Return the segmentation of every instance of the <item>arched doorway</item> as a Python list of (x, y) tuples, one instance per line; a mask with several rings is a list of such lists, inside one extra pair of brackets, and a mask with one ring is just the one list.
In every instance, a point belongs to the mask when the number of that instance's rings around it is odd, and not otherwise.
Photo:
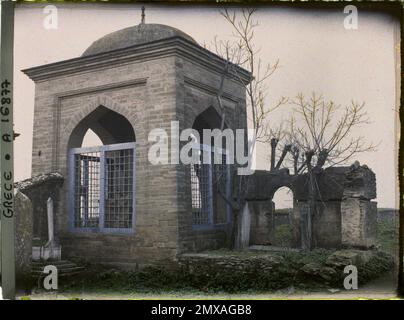
[[(227, 224), (230, 220), (230, 209), (223, 197), (230, 198), (230, 168), (227, 162), (228, 158), (226, 148), (227, 141), (222, 141), (221, 146), (217, 147), (213, 138), (207, 141), (204, 137), (204, 129), (214, 130), (215, 129), (221, 129), (222, 119), (214, 107), (209, 107), (195, 118), (192, 128), (198, 132), (197, 142), (195, 146), (199, 155), (197, 163), (192, 163), (190, 167), (192, 208), (192, 220), (194, 226), (219, 225)], [(220, 158), (220, 163), (215, 162), (215, 158)], [(225, 123), (224, 129), (228, 128)]]
[(103, 145), (116, 144), (120, 143), (135, 142), (136, 140), (134, 129), (130, 122), (122, 115), (110, 109), (103, 106), (99, 106), (79, 122), (72, 132), (69, 138), (68, 145), (68, 149), (81, 147), (83, 142), (84, 137), (87, 133), (89, 129), (99, 138)]
[(69, 201), (70, 225), (73, 231), (90, 232), (130, 232), (134, 231), (135, 207), (135, 134), (132, 126), (126, 117), (100, 105), (98, 108), (82, 119), (73, 131), (69, 139), (69, 166)]
[(271, 217), (272, 219), (271, 223), (272, 227), (271, 234), (271, 242), (272, 246), (288, 248), (295, 246), (294, 238), (295, 238), (294, 234), (293, 213), (294, 204), (293, 191), (289, 187), (283, 186), (285, 187), (281, 187), (275, 191), (272, 197), (272, 213)]

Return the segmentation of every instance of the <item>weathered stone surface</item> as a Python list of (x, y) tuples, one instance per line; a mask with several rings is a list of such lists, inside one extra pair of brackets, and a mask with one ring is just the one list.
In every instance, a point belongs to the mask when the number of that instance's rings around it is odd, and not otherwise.
[(233, 287), (238, 287), (238, 282), (244, 283), (246, 289), (250, 286), (255, 289), (282, 288), (293, 286), (302, 287), (310, 287), (329, 286), (343, 288), (343, 280), (345, 276), (344, 268), (349, 265), (354, 265), (358, 268), (359, 283), (362, 284), (377, 277), (393, 268), (392, 257), (385, 253), (375, 250), (341, 250), (337, 251), (327, 250), (322, 250), (312, 255), (302, 252), (291, 252), (286, 255), (274, 252), (270, 253), (245, 251), (231, 251), (221, 250), (195, 254), (184, 254), (179, 256), (178, 260), (180, 268), (187, 278), (197, 279), (198, 283), (208, 283), (214, 281), (215, 285), (222, 280), (223, 285)]
[(313, 237), (314, 237), (316, 246), (322, 248), (341, 248), (341, 201), (328, 201), (324, 202), (318, 201), (316, 203), (316, 211), (313, 217)]
[(326, 262), (327, 266), (339, 269), (343, 268), (349, 265), (361, 266), (367, 263), (371, 258), (374, 252), (367, 250), (340, 250), (335, 252), (327, 258)]
[[(341, 248), (341, 205), (340, 201), (315, 201), (316, 210), (312, 218), (312, 236), (315, 247), (324, 248)], [(304, 243), (307, 247), (309, 241), (307, 233), (308, 225), (308, 219), (309, 207), (307, 201), (297, 201), (294, 206), (293, 215), (294, 247), (301, 247)]]
[[(376, 232), (376, 205), (368, 200), (376, 197), (375, 175), (366, 165), (360, 166), (358, 162), (349, 167), (333, 167), (327, 168), (316, 175), (318, 188), (315, 200), (315, 211), (312, 215), (312, 234), (313, 242), (316, 247), (331, 248), (339, 248), (343, 246), (370, 247), (374, 244)], [(288, 186), (293, 192), (294, 199), (293, 218), (292, 222), (295, 246), (306, 248), (309, 244), (308, 234), (309, 192), (309, 179), (307, 174), (291, 177), (286, 169), (272, 172), (258, 171), (249, 177), (248, 196), (252, 204), (258, 200), (262, 202), (270, 201), (275, 191), (282, 186)], [(254, 217), (265, 217), (265, 209), (254, 206)], [(255, 218), (253, 226), (254, 230), (263, 230), (269, 222), (263, 222), (264, 226), (260, 228), (256, 225), (259, 220)], [(262, 231), (256, 235), (262, 237)], [(271, 239), (270, 234), (266, 238)]]
[[(318, 189), (319, 191), (316, 196), (316, 201), (327, 201), (338, 200), (342, 199), (343, 193), (343, 187), (345, 179), (345, 175), (349, 167), (330, 167), (322, 171), (316, 176), (317, 178)], [(307, 201), (309, 198), (309, 178), (307, 174), (302, 174), (297, 177), (293, 180), (293, 184), (294, 196), (296, 200)]]
[(346, 178), (344, 186), (343, 198), (357, 198), (366, 199), (370, 200), (376, 198), (376, 176), (366, 165), (360, 166), (359, 163), (354, 163), (349, 169), (346, 174)]
[(52, 173), (40, 174), (24, 180), (15, 183), (15, 188), (19, 189), (22, 192), (26, 192), (32, 188), (35, 188), (44, 184), (45, 183), (52, 183), (50, 182), (61, 183), (63, 180), (63, 176), (59, 173), (56, 172)]
[[(273, 172), (262, 170), (256, 170), (252, 175), (248, 177), (248, 188), (246, 198), (251, 201), (256, 200), (256, 201), (263, 200), (271, 200), (275, 192), (281, 187), (287, 186), (291, 187), (293, 183), (292, 177), (289, 174), (289, 169), (282, 169)], [(234, 185), (238, 186), (237, 179)], [(235, 179), (241, 178), (237, 176)]]
[[(50, 196), (53, 199), (55, 216), (60, 211), (60, 192), (64, 179), (62, 175), (58, 173), (50, 173), (46, 174), (41, 174), (25, 180), (16, 183), (15, 187), (26, 195), (31, 201), (33, 209), (33, 238), (39, 238), (44, 244), (48, 239), (47, 210), (47, 201)], [(57, 221), (55, 221), (56, 226)]]
[(266, 245), (271, 243), (271, 237), (273, 225), (272, 222), (272, 214), (274, 210), (274, 206), (272, 201), (248, 201), (249, 206), (251, 219), (250, 222), (250, 245)]
[[(375, 175), (366, 165), (360, 166), (355, 164), (349, 167), (329, 167), (320, 172), (317, 176), (317, 180), (319, 192), (316, 199), (318, 201), (340, 200), (344, 197), (360, 197), (366, 199), (374, 199), (376, 196), (376, 188)], [(266, 200), (271, 199), (276, 190), (284, 186), (290, 187), (293, 191), (295, 200), (308, 200), (309, 196), (308, 179), (307, 173), (297, 176), (290, 176), (288, 169), (273, 171), (273, 172), (261, 170), (257, 170), (254, 174), (249, 177), (248, 192), (247, 200)]]
[(33, 222), (33, 208), (30, 199), (24, 194), (17, 190), (15, 197), (15, 255), (16, 277), (17, 284), (23, 285), (28, 279), (31, 271), (32, 257)]
[(178, 258), (178, 262), (181, 267), (185, 267), (188, 271), (192, 272), (201, 268), (206, 267), (213, 270), (215, 269), (220, 270), (242, 270), (247, 271), (252, 266), (259, 266), (259, 269), (263, 272), (269, 271), (276, 267), (281, 266), (285, 259), (281, 256), (276, 254), (247, 254), (243, 255), (238, 252), (232, 254), (228, 252), (225, 254), (215, 253), (205, 253), (183, 254)]
[(349, 198), (341, 201), (341, 242), (343, 246), (351, 247), (368, 248), (374, 246), (376, 242), (377, 210), (377, 203), (366, 200), (362, 200), (358, 198)]
[(319, 276), (324, 279), (324, 280), (329, 281), (335, 282), (335, 279), (338, 277), (337, 272), (334, 268), (324, 266), (320, 268), (319, 272)]
[(301, 270), (303, 272), (310, 275), (320, 275), (321, 265), (317, 263), (312, 262), (314, 263), (309, 263), (304, 265)]

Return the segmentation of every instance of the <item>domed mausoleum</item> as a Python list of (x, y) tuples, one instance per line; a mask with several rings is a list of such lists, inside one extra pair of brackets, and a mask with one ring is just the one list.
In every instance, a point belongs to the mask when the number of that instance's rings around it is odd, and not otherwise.
[(85, 51), (81, 56), (86, 56), (115, 50), (125, 48), (136, 45), (148, 43), (174, 37), (180, 37), (196, 44), (198, 43), (190, 36), (180, 30), (169, 26), (158, 24), (149, 24), (141, 23), (141, 24), (113, 32), (97, 40), (90, 46)]
[[(188, 128), (198, 130), (220, 128), (222, 120), (216, 97), (226, 61), (200, 46), (192, 37), (174, 27), (143, 23), (113, 32), (93, 42), (80, 57), (23, 70), (35, 83), (35, 101), (32, 167), (32, 176), (56, 172), (63, 176), (63, 185), (55, 191), (55, 236), (62, 248), (63, 258), (84, 258), (95, 262), (128, 265), (157, 264), (175, 260), (178, 254), (226, 246), (230, 240), (231, 222), (231, 210), (217, 194), (217, 175), (221, 174), (229, 181), (229, 165), (178, 164), (178, 132)], [(223, 95), (226, 127), (234, 130), (247, 128), (244, 84), (250, 80), (250, 73), (237, 67), (237, 76), (231, 73), (225, 76)], [(156, 163), (149, 158), (150, 147), (157, 143), (155, 128), (166, 133), (165, 142), (169, 142), (168, 163)], [(43, 239), (47, 221), (34, 215), (34, 236)], [(91, 129), (103, 144), (89, 147), (83, 146), (83, 137)], [(200, 152), (214, 152), (200, 147)], [(186, 142), (179, 142), (180, 148)]]

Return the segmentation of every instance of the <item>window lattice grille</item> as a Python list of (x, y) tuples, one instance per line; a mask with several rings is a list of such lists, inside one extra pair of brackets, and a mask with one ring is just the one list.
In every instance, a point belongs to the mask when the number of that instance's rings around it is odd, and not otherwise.
[(134, 205), (134, 175), (135, 171), (134, 164), (135, 160), (134, 153), (134, 144), (131, 143), (122, 145), (109, 145), (98, 147), (72, 149), (73, 164), (72, 189), (72, 194), (73, 226), (76, 228), (86, 228), (104, 230), (129, 230), (133, 227)]
[(205, 224), (209, 223), (209, 218), (211, 214), (212, 209), (211, 196), (211, 186), (210, 175), (211, 165), (207, 164), (191, 164), (191, 177), (192, 199), (193, 219), (193, 223), (198, 225)]
[(133, 186), (133, 151), (129, 149), (125, 150), (109, 151), (105, 153), (106, 176), (105, 201), (105, 211), (104, 224), (106, 228), (130, 228), (132, 224), (133, 200), (133, 194), (132, 190)]
[(230, 197), (229, 191), (229, 167), (228, 167), (226, 154), (221, 154), (221, 164), (215, 163), (213, 166), (214, 171), (213, 176), (214, 193), (216, 194), (216, 205), (213, 207), (216, 208), (216, 213), (213, 221), (217, 224), (227, 223), (228, 218), (227, 214), (228, 208), (224, 201), (218, 201), (222, 200), (219, 195), (219, 189), (226, 193), (226, 197)]
[(89, 228), (98, 226), (99, 222), (100, 206), (99, 208), (100, 188), (100, 152), (87, 152), (89, 153), (77, 154), (75, 156), (75, 198), (74, 207), (75, 205), (74, 226), (76, 227)]
[[(195, 146), (198, 150), (199, 154), (198, 161), (190, 165), (191, 183), (192, 209), (193, 225), (203, 225), (217, 223), (227, 223), (227, 209), (220, 210), (221, 215), (217, 215), (218, 212), (214, 212), (217, 199), (217, 188), (221, 188), (228, 194), (228, 183), (229, 175), (228, 166), (226, 163), (226, 154), (222, 153), (222, 164), (214, 164), (214, 155), (207, 146), (201, 145), (201, 147)], [(209, 153), (209, 163), (202, 163), (204, 153)]]

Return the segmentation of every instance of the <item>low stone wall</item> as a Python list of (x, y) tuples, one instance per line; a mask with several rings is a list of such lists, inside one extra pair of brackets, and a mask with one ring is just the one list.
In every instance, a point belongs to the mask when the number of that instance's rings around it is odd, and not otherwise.
[(380, 221), (391, 222), (396, 223), (399, 219), (399, 210), (395, 209), (380, 208), (378, 209), (377, 220)]
[(203, 268), (219, 271), (231, 271), (229, 272), (237, 271), (245, 273), (253, 266), (256, 267), (263, 272), (268, 272), (281, 265), (284, 261), (283, 257), (275, 254), (256, 254), (258, 255), (249, 254), (241, 255), (236, 253), (230, 254), (200, 253), (196, 253), (194, 254), (184, 254), (179, 257), (178, 262), (180, 266), (184, 268), (189, 272), (193, 272)]
[(279, 289), (293, 286), (301, 288), (312, 288), (327, 287), (342, 288), (345, 276), (344, 268), (349, 265), (357, 266), (359, 284), (363, 284), (372, 279), (378, 278), (382, 273), (394, 270), (394, 263), (392, 257), (383, 252), (375, 250), (342, 250), (338, 251), (319, 249), (308, 253), (295, 251), (281, 252), (228, 251), (222, 250), (201, 253), (185, 254), (178, 257), (178, 263), (183, 275), (188, 275), (191, 282), (205, 285), (213, 288), (236, 291), (253, 289), (258, 290)]

